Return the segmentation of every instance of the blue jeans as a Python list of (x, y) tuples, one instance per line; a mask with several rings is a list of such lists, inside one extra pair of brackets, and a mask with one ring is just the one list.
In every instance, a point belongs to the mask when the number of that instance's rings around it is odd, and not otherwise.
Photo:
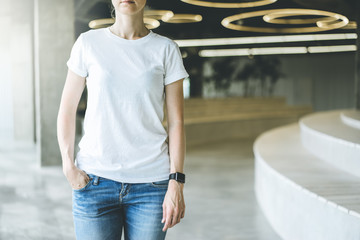
[(164, 225), (161, 221), (163, 214), (162, 205), (167, 189), (169, 180), (146, 183), (123, 183), (97, 176), (93, 174), (88, 174), (90, 180), (86, 186), (77, 190), (72, 189), (72, 208), (76, 237), (77, 240), (116, 240), (121, 239), (122, 229), (124, 229), (125, 240), (161, 240), (165, 239), (166, 232), (161, 231)]

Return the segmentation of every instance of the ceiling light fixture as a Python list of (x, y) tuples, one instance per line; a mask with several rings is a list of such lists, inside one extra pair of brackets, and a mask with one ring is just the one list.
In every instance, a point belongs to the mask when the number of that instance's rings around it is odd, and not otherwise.
[[(260, 32), (271, 33), (296, 33), (313, 32), (317, 32), (336, 29), (346, 26), (349, 22), (348, 18), (340, 14), (335, 13), (326, 11), (315, 10), (309, 9), (273, 9), (269, 10), (265, 10), (252, 12), (243, 13), (234, 15), (224, 18), (221, 22), (222, 25), (227, 28), (240, 31)], [(275, 14), (273, 13), (281, 14), (284, 16), (307, 15), (316, 15), (329, 17), (334, 19), (338, 19), (339, 21), (327, 23), (316, 21), (316, 26), (308, 27), (282, 28), (260, 27), (255, 27), (235, 24), (231, 22), (245, 19), (267, 15), (269, 18), (269, 14)]]
[(180, 0), (183, 2), (194, 5), (206, 7), (223, 8), (246, 8), (262, 6), (266, 5), (271, 4), (277, 1), (278, 0), (258, 0), (246, 2), (238, 3), (229, 3), (217, 2), (213, 2), (197, 0)]
[(88, 25), (89, 25), (90, 28), (94, 29), (103, 28), (111, 25), (116, 21), (112, 18), (105, 18), (103, 19), (97, 19), (90, 21)]
[(204, 50), (200, 50), (199, 52), (199, 56), (204, 57), (236, 56), (262, 55), (293, 54), (303, 54), (307, 53), (307, 48), (305, 47), (271, 47), (267, 48), (251, 48), (229, 49), (224, 49)]
[(279, 10), (273, 10), (273, 12), (263, 16), (263, 19), (265, 22), (277, 24), (315, 24), (321, 28), (334, 29), (344, 27), (342, 15), (338, 14), (331, 14), (326, 17), (319, 18), (301, 19), (302, 18), (297, 19), (291, 18), (293, 19), (281, 19), (285, 17), (290, 17), (302, 15), (325, 15), (327, 14), (317, 12), (319, 10), (297, 9), (281, 9)]
[(162, 20), (162, 18), (167, 19), (169, 19), (174, 16), (174, 13), (172, 11), (168, 10), (145, 10), (144, 13), (144, 17), (147, 17), (159, 20)]
[[(319, 21), (327, 21), (336, 20), (335, 18), (331, 17), (312, 18), (304, 19), (282, 19), (280, 18), (292, 16), (294, 15), (296, 16), (299, 14), (292, 14), (294, 13), (288, 14), (286, 14), (282, 12), (278, 12), (274, 11), (274, 12), (267, 14), (263, 16), (263, 20), (268, 23), (277, 24), (315, 24)], [(312, 15), (314, 14), (310, 14), (308, 15)]]
[[(115, 22), (115, 19), (111, 18), (106, 18), (102, 19), (99, 19), (93, 20), (89, 22), (89, 27), (93, 29), (103, 28), (107, 27), (111, 25)], [(154, 29), (160, 26), (160, 22), (157, 20), (152, 18), (144, 17), (144, 21), (146, 28), (150, 29)]]
[(337, 52), (341, 52), (356, 51), (357, 48), (356, 45), (339, 45), (337, 46), (318, 46), (308, 47), (308, 52), (311, 53), (320, 53)]
[(251, 48), (229, 49), (217, 49), (199, 50), (199, 57), (217, 57), (240, 56), (263, 55), (271, 55), (294, 54), (318, 53), (344, 52), (356, 51), (356, 45), (340, 45), (336, 46), (330, 46), (298, 47), (281, 47), (259, 48)]
[(160, 22), (157, 20), (152, 18), (144, 17), (144, 19), (143, 17), (146, 28), (150, 29), (154, 29), (160, 26)]
[(166, 18), (164, 16), (161, 20), (168, 23), (189, 23), (198, 22), (202, 21), (202, 16), (198, 14), (175, 14), (170, 18)]
[(355, 21), (349, 21), (349, 23), (345, 26), (341, 28), (343, 29), (357, 29), (357, 22)]
[(340, 40), (357, 39), (357, 33), (340, 33), (338, 34), (318, 34), (296, 35), (291, 35), (269, 36), (247, 37), (225, 38), (219, 38), (197, 39), (193, 39), (175, 40), (177, 44), (181, 47), (188, 47), (211, 46), (231, 45), (248, 44), (253, 44), (276, 43), (294, 42), (315, 41)]

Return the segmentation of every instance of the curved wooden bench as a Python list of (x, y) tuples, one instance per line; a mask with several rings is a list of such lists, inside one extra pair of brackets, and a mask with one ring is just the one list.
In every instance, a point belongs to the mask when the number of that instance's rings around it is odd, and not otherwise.
[[(187, 145), (201, 144), (203, 143), (236, 137), (254, 137), (271, 128), (285, 124), (295, 122), (302, 116), (312, 111), (311, 106), (287, 106), (285, 97), (272, 97), (268, 98), (262, 97), (247, 98), (241, 97), (231, 97), (227, 98), (213, 98), (209, 99), (199, 98), (184, 99), (184, 119), (186, 131), (186, 139)], [(78, 134), (81, 134), (81, 122), (85, 113), (86, 103), (80, 102), (78, 110), (79, 122), (77, 126)], [(164, 118), (162, 124), (167, 130), (167, 122), (166, 103), (164, 103)]]

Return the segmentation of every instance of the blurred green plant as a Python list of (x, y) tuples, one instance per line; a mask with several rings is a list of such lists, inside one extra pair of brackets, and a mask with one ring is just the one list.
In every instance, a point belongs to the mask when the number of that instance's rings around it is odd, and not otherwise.
[(261, 96), (271, 96), (273, 95), (275, 83), (284, 75), (281, 70), (281, 63), (278, 58), (271, 56), (256, 56), (250, 58), (245, 64), (241, 64), (238, 59), (239, 58), (231, 57), (217, 58), (212, 64), (213, 73), (211, 76), (205, 77), (205, 82), (214, 82), (215, 89), (225, 91), (228, 95), (232, 81), (233, 82), (244, 82), (244, 96), (254, 96), (257, 86), (251, 85), (250, 82), (256, 80), (260, 83), (260, 88)]

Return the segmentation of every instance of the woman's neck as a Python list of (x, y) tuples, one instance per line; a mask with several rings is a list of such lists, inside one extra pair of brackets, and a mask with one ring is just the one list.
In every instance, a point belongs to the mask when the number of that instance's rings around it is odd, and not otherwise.
[(109, 28), (112, 32), (120, 37), (131, 40), (135, 40), (143, 37), (147, 35), (150, 31), (150, 30), (146, 28), (143, 19), (143, 12), (141, 11), (133, 15), (127, 15), (118, 13), (116, 14), (115, 23)]

